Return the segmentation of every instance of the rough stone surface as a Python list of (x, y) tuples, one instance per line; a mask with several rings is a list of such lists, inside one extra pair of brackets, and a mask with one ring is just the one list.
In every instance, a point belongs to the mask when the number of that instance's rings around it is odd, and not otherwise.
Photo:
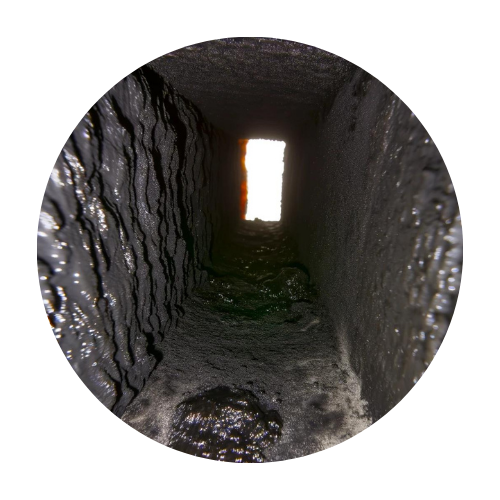
[(209, 256), (215, 231), (236, 220), (238, 212), (238, 145), (209, 125), (195, 108), (150, 70), (144, 68), (127, 77), (101, 98), (78, 125), (60, 154), (49, 181), (41, 210), (38, 244), (39, 271), (43, 296), (48, 316), (61, 347), (75, 370), (93, 393), (109, 408), (119, 415), (139, 391), (162, 356), (159, 345), (169, 327), (174, 326), (183, 313), (182, 304), (186, 296), (203, 281), (202, 264)]
[(363, 395), (369, 402), (373, 417), (380, 418), (410, 390), (432, 360), (444, 337), (454, 309), (460, 281), (462, 254), (461, 225), (457, 202), (451, 181), (440, 154), (422, 125), (405, 104), (385, 86), (362, 70), (358, 70), (349, 83), (342, 88), (324, 121), (287, 143), (283, 197), (283, 220), (298, 243), (300, 256), (308, 266), (335, 323), (337, 332), (349, 341), (352, 365), (363, 381)]
[(338, 90), (356, 69), (354, 65), (337, 56), (313, 47), (290, 41), (262, 38), (229, 38), (202, 43), (184, 48), (153, 60), (149, 65), (169, 82), (183, 95), (195, 103), (210, 121), (227, 132), (242, 138), (262, 138), (285, 139), (293, 132), (299, 131), (312, 120), (317, 120), (325, 106), (329, 107)]

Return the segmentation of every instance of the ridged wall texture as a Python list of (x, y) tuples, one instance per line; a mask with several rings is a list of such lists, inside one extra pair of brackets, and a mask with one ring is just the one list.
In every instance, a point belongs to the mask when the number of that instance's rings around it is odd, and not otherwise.
[(48, 184), (41, 211), (38, 241), (39, 276), (46, 310), (58, 341), (71, 365), (96, 397), (119, 416), (140, 390), (162, 356), (160, 344), (168, 328), (174, 326), (183, 312), (182, 301), (204, 278), (203, 264), (209, 260), (215, 232), (237, 221), (239, 195), (238, 142), (208, 124), (196, 109), (150, 69), (142, 68), (118, 83), (93, 106), (76, 128), (59, 155)]

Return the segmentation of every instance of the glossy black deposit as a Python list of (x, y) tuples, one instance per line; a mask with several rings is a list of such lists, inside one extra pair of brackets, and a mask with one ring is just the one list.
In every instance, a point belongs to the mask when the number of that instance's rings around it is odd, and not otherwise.
[(278, 413), (272, 410), (267, 412), (260, 407), (256, 398), (250, 391), (233, 389), (225, 387), (218, 387), (182, 402), (176, 409), (169, 446), (180, 451), (215, 460), (233, 462), (262, 462), (266, 460), (262, 450), (276, 441), (280, 435), (282, 423)]
[[(281, 437), (258, 452), (269, 461), (296, 457), (329, 447), (353, 435), (387, 413), (412, 389), (435, 357), (450, 324), (460, 286), (462, 263), (461, 217), (452, 182), (436, 145), (416, 116), (388, 87), (354, 64), (319, 49), (290, 41), (261, 38), (233, 38), (197, 44), (157, 58), (123, 79), (96, 102), (73, 131), (57, 159), (43, 199), (38, 235), (39, 280), (47, 315), (63, 353), (85, 384), (106, 407), (148, 436), (168, 445), (175, 434), (174, 414), (188, 437), (195, 427), (184, 427), (181, 408), (220, 387), (243, 392), (265, 413), (277, 411), (282, 422)], [(241, 172), (239, 139), (264, 138), (286, 141), (280, 223), (239, 222)], [(216, 430), (220, 415), (209, 416)]]
[[(335, 335), (331, 321), (317, 299), (317, 293), (305, 267), (298, 261), (294, 243), (278, 222), (242, 221), (236, 231), (219, 243), (213, 253), (213, 264), (206, 268), (207, 280), (184, 305), (185, 313), (176, 331), (165, 339), (164, 358), (152, 375), (143, 390), (127, 409), (123, 419), (142, 433), (160, 442), (195, 455), (234, 461), (282, 460), (315, 452), (341, 442), (367, 427), (371, 422), (365, 403), (361, 398), (359, 381), (350, 368), (343, 344)], [(221, 386), (240, 394), (251, 408), (238, 416), (233, 403), (229, 404), (227, 392), (216, 393)], [(238, 427), (236, 452), (228, 446), (227, 433)], [(271, 412), (275, 415), (270, 421), (282, 423), (281, 437), (277, 442), (276, 424), (270, 425), (265, 415)], [(254, 436), (264, 431), (260, 441)], [(264, 443), (268, 448), (261, 454)]]

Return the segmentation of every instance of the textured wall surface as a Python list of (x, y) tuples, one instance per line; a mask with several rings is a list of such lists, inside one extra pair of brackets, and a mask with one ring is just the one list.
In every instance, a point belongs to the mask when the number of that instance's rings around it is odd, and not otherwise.
[(389, 89), (362, 70), (358, 70), (349, 83), (341, 89), (323, 123), (305, 130), (286, 145), (282, 218), (298, 242), (301, 256), (319, 286), (322, 299), (327, 305), (336, 325), (338, 333), (349, 340), (352, 366), (362, 377), (363, 395), (369, 402), (374, 418), (379, 418), (389, 410), (410, 390), (429, 364), (440, 345), (449, 324), (457, 296), (462, 262), (461, 227), (457, 202), (447, 170), (436, 147), (416, 117)]
[(68, 140), (54, 168), (43, 203), (39, 231), (39, 271), (46, 309), (58, 340), (72, 366), (96, 396), (119, 416), (137, 394), (161, 358), (179, 318), (184, 314), (183, 301), (205, 278), (216, 234), (238, 222), (239, 156), (237, 138), (268, 137), (287, 140), (281, 219), (298, 244), (300, 258), (311, 273), (335, 330), (330, 334), (349, 349), (350, 360), (374, 420), (387, 412), (410, 390), (432, 360), (446, 333), (458, 294), (462, 257), (460, 216), (453, 186), (438, 151), (417, 118), (389, 89), (361, 69), (332, 54), (293, 42), (260, 38), (234, 38), (190, 46), (157, 59), (120, 82), (91, 109)]
[(316, 48), (290, 41), (264, 38), (250, 38), (244, 37), (211, 41), (183, 48), (152, 61), (149, 65), (166, 79), (183, 95), (192, 101), (213, 124), (241, 138), (269, 138), (286, 140), (292, 131), (296, 131), (316, 118), (326, 101), (331, 102), (338, 90), (350, 77), (357, 67), (335, 55)]
[(208, 124), (194, 107), (151, 70), (143, 68), (125, 78), (98, 101), (78, 125), (61, 152), (48, 184), (41, 211), (38, 244), (39, 272), (46, 311), (60, 345), (73, 367), (89, 388), (105, 405), (119, 415), (139, 391), (162, 355), (157, 347), (167, 331), (183, 313), (182, 302), (192, 289), (203, 281), (202, 263), (209, 256), (214, 235), (222, 226), (234, 222), (238, 216), (238, 143)]

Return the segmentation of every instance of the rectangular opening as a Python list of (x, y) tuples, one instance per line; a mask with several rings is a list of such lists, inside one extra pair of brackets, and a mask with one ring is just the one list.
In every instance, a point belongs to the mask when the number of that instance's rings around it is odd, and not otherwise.
[(239, 140), (242, 152), (242, 169), (246, 177), (242, 187), (241, 201), (242, 200), (241, 213), (242, 219), (253, 220), (257, 218), (264, 221), (279, 221), (281, 217), (281, 207), (282, 185), (284, 166), (284, 154), (285, 142), (279, 141), (258, 139), (254, 140)]

